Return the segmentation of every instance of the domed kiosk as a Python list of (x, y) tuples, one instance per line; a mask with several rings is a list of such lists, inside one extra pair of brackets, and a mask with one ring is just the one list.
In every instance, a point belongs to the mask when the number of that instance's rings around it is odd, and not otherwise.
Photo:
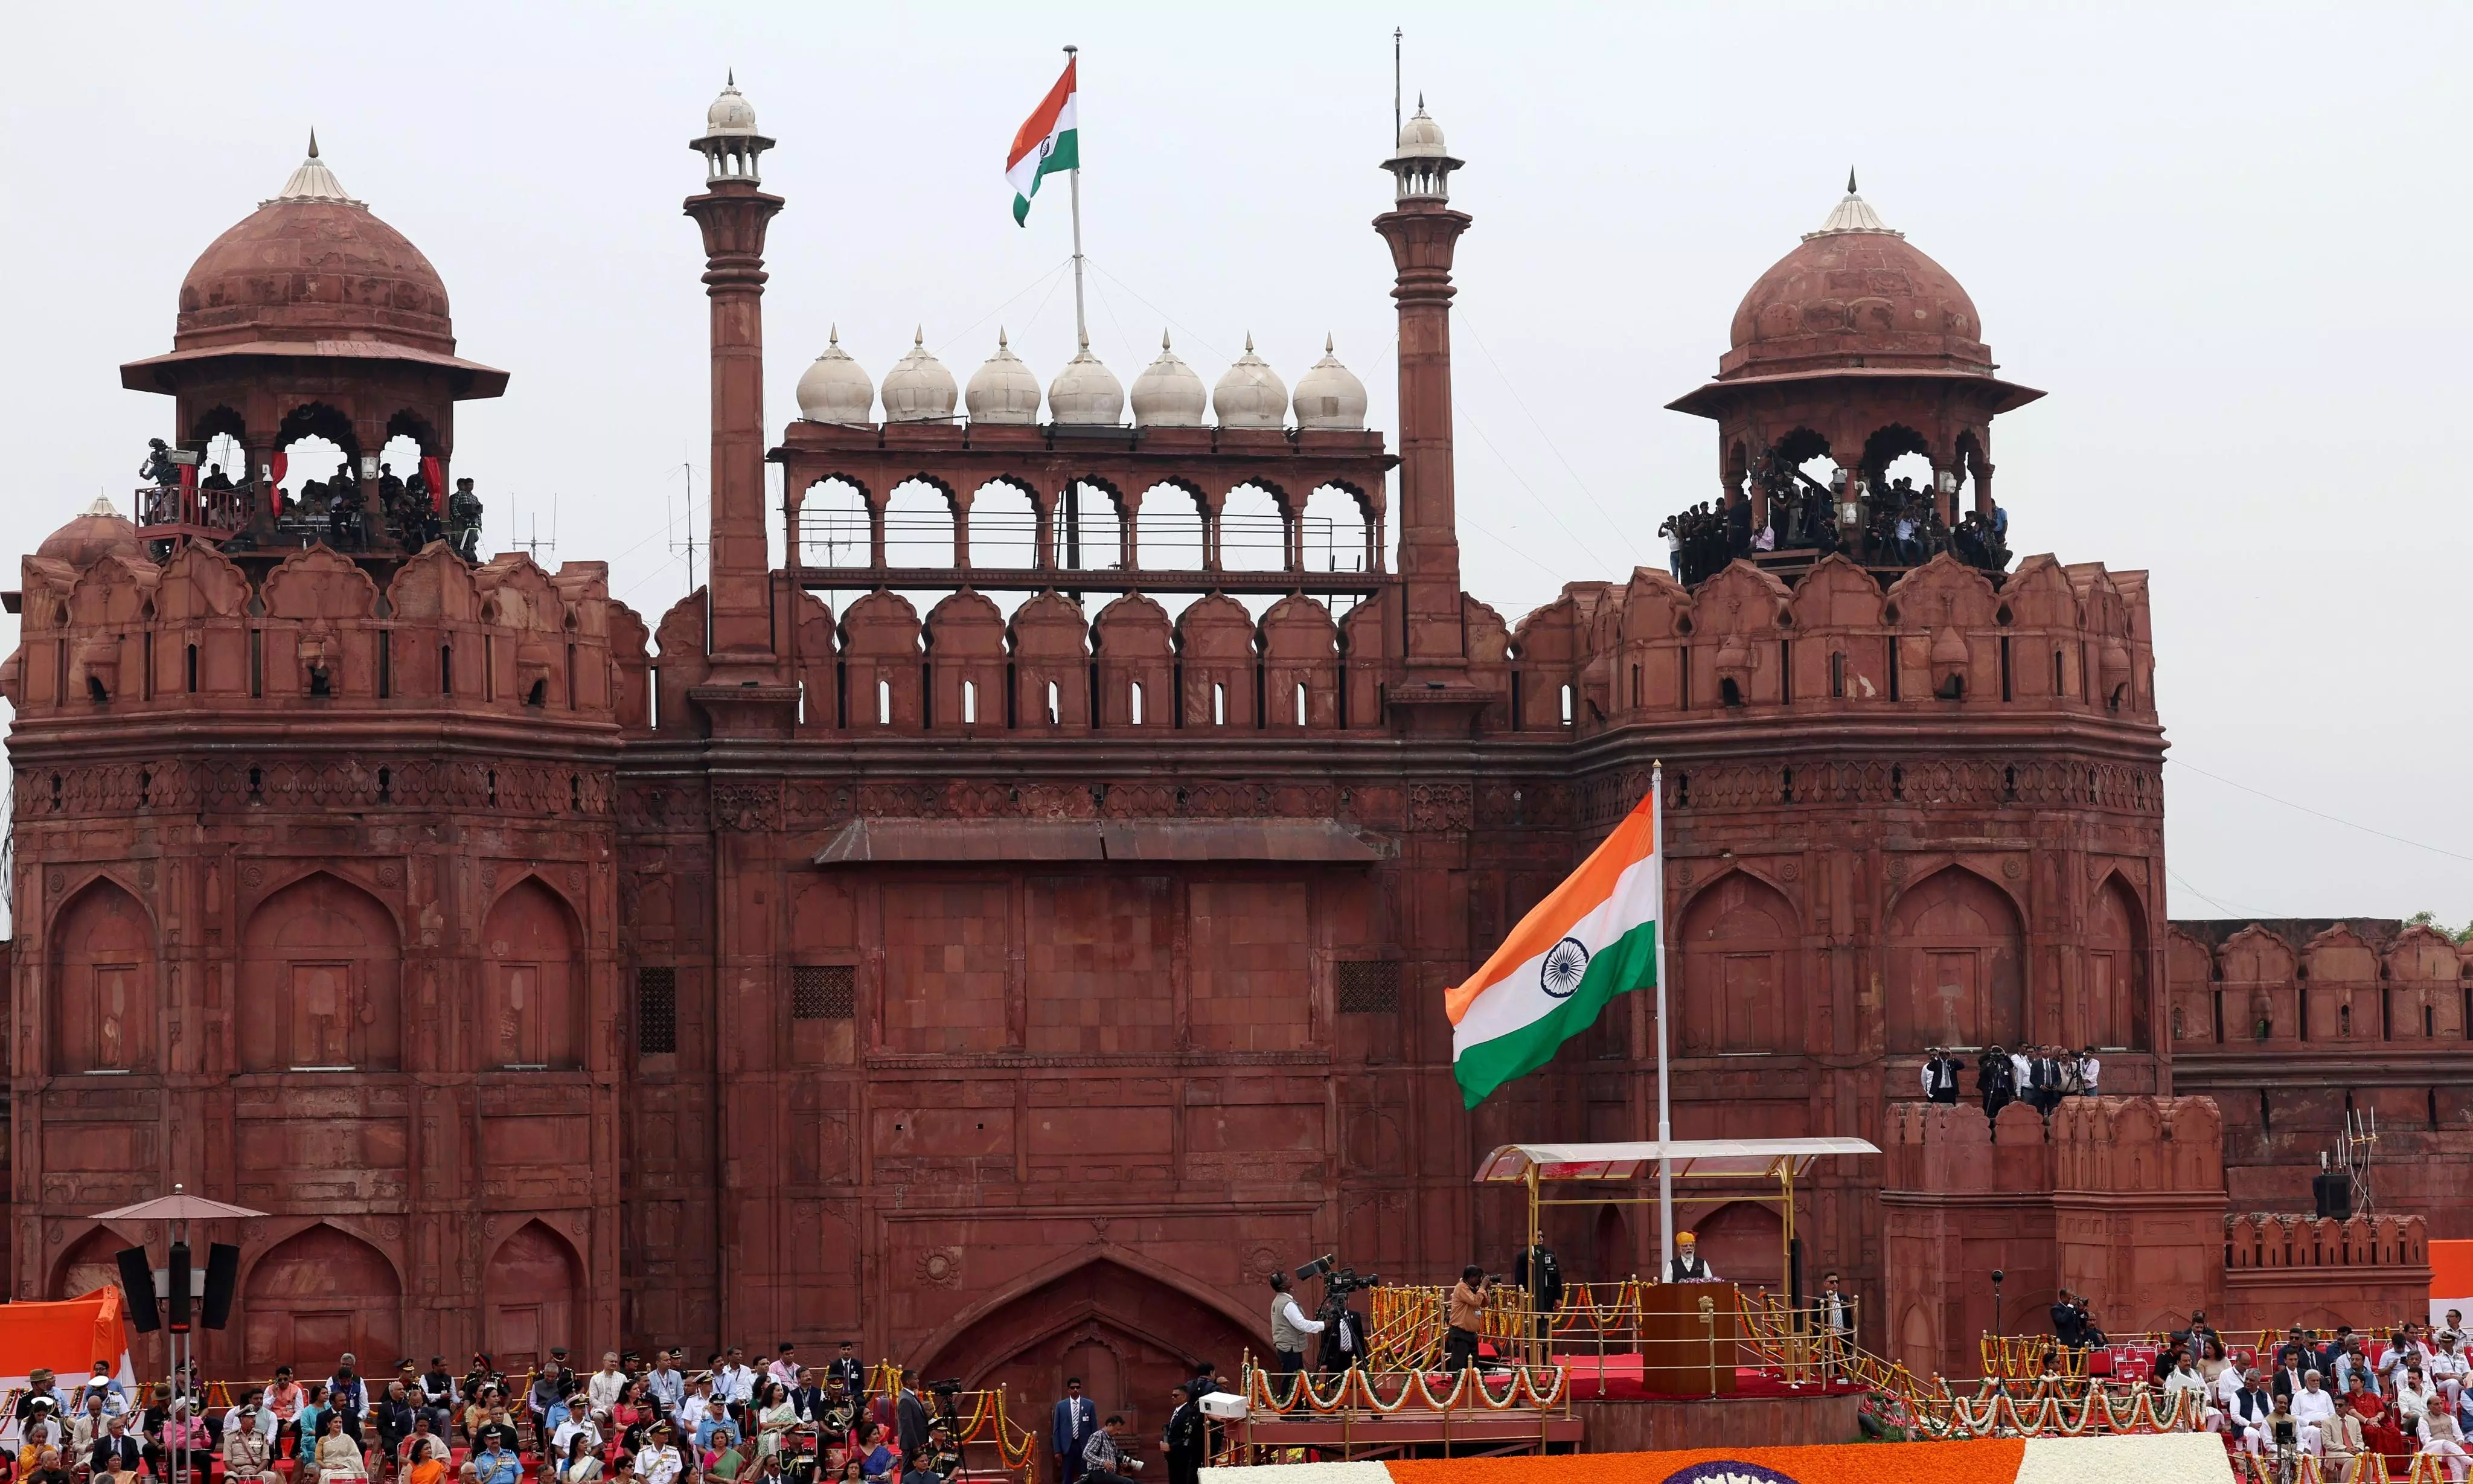
[[(1923, 491), (1946, 527), (1960, 525), (1957, 492), (1971, 478), (1975, 512), (1987, 522), (1993, 517), (1989, 421), (2044, 395), (1999, 377), (1974, 302), (1953, 275), (1888, 226), (1858, 191), (1851, 173), (1845, 195), (1820, 226), (1763, 275), (1739, 304), (1716, 378), (1668, 405), (1718, 422), (1725, 509), (1750, 503), (1750, 530), (1771, 527), (1772, 502), (1792, 497), (1829, 506), (1829, 526), (1854, 537), (1876, 521), (1887, 465), (1906, 454), (1922, 455), (1932, 471)], [(1825, 490), (1800, 467), (1823, 455), (1839, 470)], [(1791, 523), (1800, 541), (1806, 523), (1799, 513), (1774, 522), (1782, 552)]]
[(314, 133), (306, 156), (273, 199), (206, 246), (180, 287), (174, 349), (120, 368), (125, 388), (174, 395), (178, 447), (199, 452), (216, 436), (229, 435), (247, 450), (242, 497), (212, 515), (191, 507), (172, 522), (141, 511), (140, 529), (149, 538), (184, 535), (228, 539), (246, 528), (260, 546), (276, 539), (274, 501), (256, 498), (256, 488), (282, 479), (285, 448), (305, 436), (324, 437), (372, 480), (380, 449), (398, 435), (417, 442), (430, 489), (443, 490), (452, 450), (454, 402), (503, 395), (509, 373), (457, 356), (446, 290), (436, 269), (415, 245), (347, 192), (320, 153)]

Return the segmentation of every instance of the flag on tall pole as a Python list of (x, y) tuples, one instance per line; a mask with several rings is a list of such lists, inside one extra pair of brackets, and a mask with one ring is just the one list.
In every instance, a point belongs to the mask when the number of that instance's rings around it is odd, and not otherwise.
[(1013, 213), (1018, 225), (1026, 225), (1026, 217), (1043, 178), (1055, 172), (1071, 170), (1079, 166), (1076, 128), (1076, 60), (1070, 58), (1058, 81), (1018, 131), (1009, 153), (1005, 174), (1015, 192)]
[(1654, 789), (1572, 874), (1525, 916), (1477, 972), (1447, 993), (1446, 1011), (1453, 1028), (1453, 1069), (1467, 1106), (1473, 1108), (1500, 1086), (1546, 1064), (1563, 1042), (1591, 1025), (1614, 996), (1657, 983), (1662, 878)]

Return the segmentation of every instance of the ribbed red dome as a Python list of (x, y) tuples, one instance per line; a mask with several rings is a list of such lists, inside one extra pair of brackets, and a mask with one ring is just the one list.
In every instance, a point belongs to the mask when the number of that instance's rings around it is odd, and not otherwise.
[(254, 342), (381, 341), (451, 355), (454, 344), (444, 285), (430, 262), (409, 240), (355, 202), (281, 199), (269, 203), (215, 240), (197, 260), (181, 285), (175, 348), (186, 350)]
[(35, 552), (37, 557), (60, 561), (80, 570), (115, 552), (135, 556), (142, 548), (133, 522), (118, 514), (103, 499), (87, 511), (73, 518), (43, 540)]
[(1741, 302), (1731, 327), (1732, 349), (1721, 359), (1718, 380), (1851, 366), (1991, 371), (1993, 364), (1973, 301), (1948, 272), (1895, 232), (1884, 230), (1826, 230), (1809, 237), (1764, 275)]

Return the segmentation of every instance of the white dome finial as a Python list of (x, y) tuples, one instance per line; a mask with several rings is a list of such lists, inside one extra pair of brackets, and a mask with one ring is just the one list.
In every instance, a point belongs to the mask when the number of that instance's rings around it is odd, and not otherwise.
[(281, 202), (328, 201), (358, 207), (363, 203), (349, 197), (334, 174), (322, 159), (314, 129), (309, 133), (307, 152), (301, 163), (290, 176), (276, 197), (261, 205)]
[(952, 375), (924, 345), (924, 324), (914, 330), (914, 347), (887, 374), (880, 390), (887, 422), (945, 421), (951, 417), (958, 394)]
[(1049, 385), (1047, 398), (1051, 421), (1060, 425), (1112, 427), (1121, 424), (1126, 399), (1124, 389), (1116, 376), (1090, 350), (1087, 333), (1081, 333), (1078, 352)]
[(965, 404), (970, 420), (975, 424), (1007, 425), (1034, 425), (1038, 420), (1041, 394), (1036, 377), (1009, 347), (1006, 330), (1000, 325), (997, 349), (972, 376), (965, 392)]
[(735, 180), (757, 183), (759, 156), (775, 142), (757, 132), (756, 118), (752, 105), (735, 86), (733, 67), (726, 70), (726, 85), (708, 109), (706, 132), (690, 145), (708, 159), (708, 181)]
[(1333, 337), (1326, 333), (1326, 355), (1303, 375), (1295, 388), (1292, 403), (1297, 427), (1301, 430), (1362, 431), (1368, 401), (1363, 383), (1335, 359)]
[(1872, 233), (1903, 238), (1904, 233), (1888, 228), (1884, 221), (1858, 192), (1855, 171), (1851, 166), (1845, 194), (1819, 229), (1804, 234), (1803, 240), (1808, 241), (1820, 236), (1847, 233)]
[(1450, 174), (1464, 163), (1449, 155), (1441, 127), (1429, 115), (1421, 93), (1416, 112), (1401, 126), (1393, 157), (1384, 162), (1384, 168), (1394, 174), (1397, 184), (1396, 199), (1448, 201)]
[(1136, 377), (1129, 394), (1136, 427), (1201, 427), (1208, 405), (1207, 393), (1197, 374), (1171, 352), (1169, 333), (1164, 327), (1161, 355)]
[(870, 424), (876, 391), (865, 371), (838, 345), (837, 323), (829, 330), (828, 349), (813, 362), (801, 378), (795, 392), (803, 419), (812, 421), (850, 424)]
[(1221, 376), (1212, 393), (1212, 408), (1221, 428), (1279, 429), (1285, 425), (1288, 403), (1287, 389), (1272, 369), (1256, 354), (1250, 330), (1245, 339), (1246, 352)]

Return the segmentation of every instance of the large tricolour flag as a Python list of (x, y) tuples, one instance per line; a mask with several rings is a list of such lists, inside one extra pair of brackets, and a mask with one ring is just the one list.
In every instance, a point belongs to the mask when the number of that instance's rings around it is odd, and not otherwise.
[(1018, 132), (1007, 159), (1006, 176), (1015, 192), (1013, 211), (1018, 225), (1026, 225), (1026, 216), (1042, 179), (1049, 174), (1078, 167), (1078, 146), (1076, 129), (1076, 60), (1070, 60), (1053, 87)]
[(1548, 1063), (1561, 1043), (1593, 1023), (1614, 995), (1655, 984), (1656, 942), (1662, 892), (1653, 795), (1643, 800), (1578, 869), (1525, 916), (1479, 970), (1447, 994), (1447, 1014), (1453, 1027), (1454, 1072), (1467, 1107), (1474, 1107), (1500, 1086)]

